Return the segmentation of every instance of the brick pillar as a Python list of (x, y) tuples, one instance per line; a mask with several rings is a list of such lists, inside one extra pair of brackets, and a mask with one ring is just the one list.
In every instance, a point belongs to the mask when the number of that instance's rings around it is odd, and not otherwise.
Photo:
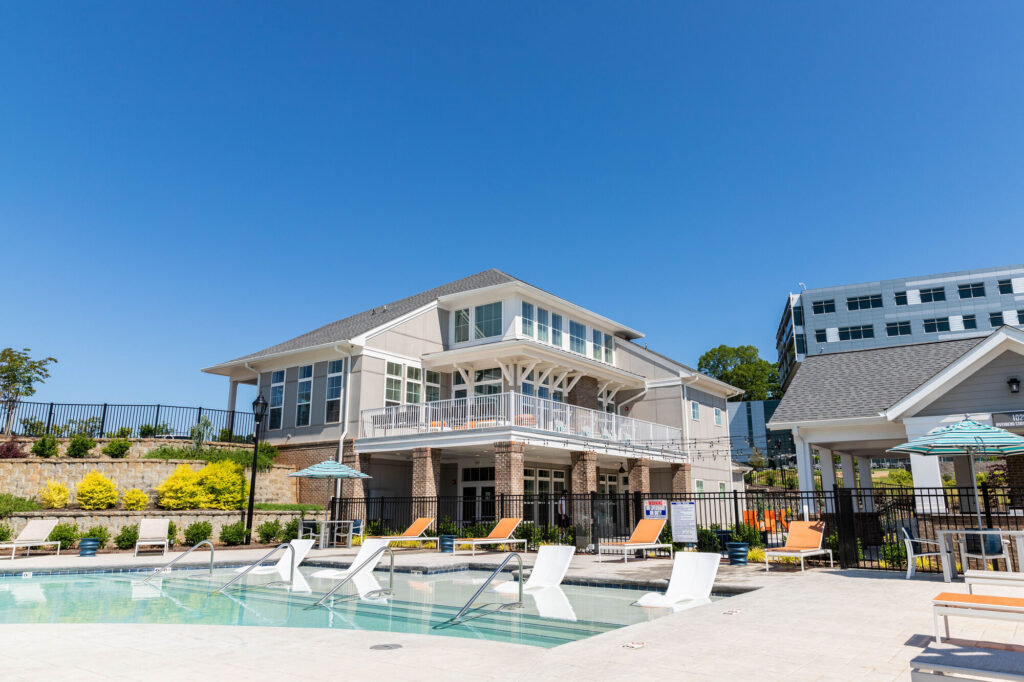
[(598, 382), (596, 378), (584, 376), (578, 380), (572, 391), (565, 397), (568, 404), (595, 410), (599, 408), (598, 399)]
[(522, 495), (524, 491), (523, 480), (523, 471), (525, 444), (518, 442), (505, 441), (495, 443), (494, 449), (495, 453), (495, 495)]
[[(354, 440), (347, 440), (343, 443), (341, 463), (361, 472), (365, 472), (369, 469), (370, 454), (356, 453), (354, 446)], [(359, 498), (367, 496), (366, 485), (367, 479), (341, 479), (341, 497), (348, 498)]]
[(671, 465), (672, 477), (672, 493), (688, 493), (692, 491), (691, 484), (691, 463), (684, 464), (675, 464)]
[(412, 452), (413, 471), (412, 476), (412, 497), (435, 497), (439, 494), (440, 486), (440, 474), (441, 450), (434, 448), (415, 448)]
[(584, 451), (584, 452), (570, 452), (572, 464), (570, 485), (572, 494), (587, 494), (598, 489), (597, 456), (596, 452)]
[[(1007, 482), (1011, 490), (1010, 492), (1011, 496), (1010, 506), (1017, 508), (1024, 507), (1024, 455), (1014, 455), (1005, 457), (1007, 473)], [(957, 485), (965, 485), (958, 480)]]
[(638, 492), (646, 494), (651, 493), (650, 484), (650, 459), (632, 459), (628, 461), (628, 478), (629, 490), (631, 493)]

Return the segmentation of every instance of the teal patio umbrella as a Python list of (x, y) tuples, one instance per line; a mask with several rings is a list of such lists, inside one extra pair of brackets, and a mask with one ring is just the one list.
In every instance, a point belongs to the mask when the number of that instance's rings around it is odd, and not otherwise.
[[(327, 460), (288, 475), (292, 477), (297, 477), (319, 479), (362, 479), (371, 478), (369, 475), (333, 460)], [(330, 502), (333, 488), (329, 485), (327, 499), (325, 505), (325, 522), (321, 534), (320, 548), (324, 547), (327, 529), (330, 518)]]
[[(888, 450), (895, 453), (942, 456), (956, 456), (965, 455), (969, 457), (972, 483), (979, 531), (983, 528), (973, 459), (977, 456), (1009, 455), (1024, 454), (1024, 438), (1003, 429), (982, 424), (972, 420), (965, 415), (964, 420), (948, 426), (936, 429), (925, 435)], [(982, 552), (986, 544), (982, 541)]]

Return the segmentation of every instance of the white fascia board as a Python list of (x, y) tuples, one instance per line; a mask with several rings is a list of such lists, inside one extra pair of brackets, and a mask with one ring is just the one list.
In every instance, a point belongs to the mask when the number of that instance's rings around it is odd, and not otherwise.
[(888, 408), (884, 413), (888, 420), (894, 421), (904, 416), (911, 416), (965, 379), (973, 372), (972, 367), (984, 365), (989, 360), (1007, 350), (1014, 350), (1024, 355), (1024, 331), (1013, 327), (1003, 326), (978, 345), (963, 355), (906, 396)]
[[(200, 369), (204, 372), (214, 374), (223, 374), (215, 370), (221, 369), (244, 368), (248, 365), (260, 371), (269, 371), (266, 361), (279, 358), (338, 347), (338, 349), (344, 348), (342, 355), (352, 355), (358, 345), (351, 341), (336, 341), (285, 351), (263, 355), (253, 359), (232, 361)], [(263, 367), (256, 367), (256, 363), (260, 363)]]
[(364, 348), (357, 354), (389, 361), (394, 361), (405, 364), (411, 364), (417, 367), (421, 367), (422, 363), (422, 359), (417, 357), (407, 356), (372, 348)]
[(668, 378), (666, 379), (652, 380), (646, 382), (646, 388), (651, 389), (666, 387), (682, 386), (682, 378)]
[(387, 331), (425, 312), (438, 307), (438, 301), (435, 300), (390, 321), (376, 327), (351, 339), (352, 344), (360, 346), (365, 346), (367, 340)]
[(522, 282), (516, 282), (503, 283), (482, 288), (439, 297), (438, 301), (442, 306), (455, 305), (464, 300), (470, 300), (483, 296), (525, 294), (530, 300), (546, 302), (553, 307), (557, 307), (574, 313), (585, 321), (592, 322), (597, 326), (624, 333), (630, 339), (644, 338), (644, 334), (628, 326), (610, 319), (567, 300)]

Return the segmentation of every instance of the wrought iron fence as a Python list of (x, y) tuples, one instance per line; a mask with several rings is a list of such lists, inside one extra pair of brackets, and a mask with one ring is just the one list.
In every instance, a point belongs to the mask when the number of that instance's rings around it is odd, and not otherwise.
[(209, 420), (207, 438), (224, 441), (249, 442), (254, 430), (254, 418), (251, 412), (230, 411), (198, 407), (187, 407), (163, 405), (83, 404), (21, 402), (12, 405), (0, 402), (0, 427), (6, 433), (23, 436), (41, 436), (47, 434), (63, 437), (81, 433), (94, 437), (158, 438), (179, 439), (190, 438), (194, 427), (205, 424), (204, 417)]

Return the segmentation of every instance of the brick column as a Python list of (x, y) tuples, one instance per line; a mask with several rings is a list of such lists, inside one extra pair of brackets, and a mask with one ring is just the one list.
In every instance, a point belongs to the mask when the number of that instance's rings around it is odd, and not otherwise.
[(494, 447), (495, 457), (495, 495), (522, 495), (524, 491), (523, 480), (523, 470), (525, 445), (519, 442), (504, 441), (495, 443)]
[[(356, 453), (354, 446), (354, 440), (347, 440), (343, 443), (341, 463), (358, 471), (365, 472), (369, 469), (370, 454)], [(367, 479), (342, 479), (341, 488), (341, 496), (347, 498), (359, 498), (367, 496), (366, 485)]]
[(638, 492), (646, 494), (650, 493), (650, 459), (632, 459), (628, 461), (628, 478), (629, 490), (631, 493)]
[(687, 493), (692, 492), (691, 482), (691, 463), (684, 464), (675, 464), (671, 465), (672, 477), (672, 493)]
[(596, 452), (584, 451), (584, 452), (570, 452), (572, 464), (570, 485), (572, 494), (587, 494), (598, 489), (597, 456)]
[(439, 494), (440, 486), (440, 474), (441, 450), (434, 448), (415, 448), (412, 452), (413, 471), (412, 476), (412, 497), (434, 497)]

